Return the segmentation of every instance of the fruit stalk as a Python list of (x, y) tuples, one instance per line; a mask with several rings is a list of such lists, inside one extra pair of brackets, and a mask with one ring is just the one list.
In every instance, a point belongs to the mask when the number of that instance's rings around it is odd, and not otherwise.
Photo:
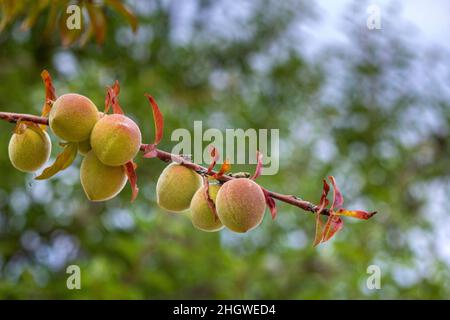
[[(166, 162), (176, 162), (201, 174), (205, 174), (213, 176), (218, 172), (213, 170), (208, 173), (208, 168), (201, 166), (190, 161), (179, 155), (173, 154), (156, 148), (156, 158)], [(300, 208), (308, 212), (315, 213), (320, 210), (319, 206), (305, 200), (303, 200), (293, 195), (287, 195), (265, 189), (262, 187), (267, 192), (269, 196), (275, 199)], [(28, 121), (44, 125), (49, 125), (48, 118), (28, 114), (24, 114), (5, 112), (0, 112), (0, 119), (11, 123), (15, 123), (20, 120)], [(228, 175), (224, 175), (217, 179), (223, 182), (236, 179)], [(320, 212), (323, 215), (329, 216), (329, 209), (325, 209)], [(140, 150), (144, 152), (146, 150), (147, 144), (141, 144)]]

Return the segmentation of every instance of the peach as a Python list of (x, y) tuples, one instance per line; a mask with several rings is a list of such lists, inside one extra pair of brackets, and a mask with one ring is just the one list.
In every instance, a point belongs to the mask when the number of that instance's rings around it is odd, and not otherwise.
[(64, 141), (75, 142), (81, 142), (89, 139), (92, 130), (99, 118), (99, 113), (94, 103), (88, 98), (82, 95), (72, 93), (61, 95), (54, 103), (49, 116), (49, 124), (54, 134)]
[(14, 133), (11, 138), (9, 143), (8, 150), (9, 158), (13, 166), (17, 169), (23, 172), (35, 172), (47, 162), (50, 156), (52, 146), (51, 141), (47, 133), (38, 128), (27, 127), (22, 134)]
[(80, 172), (80, 178), (82, 186), (88, 199), (92, 201), (103, 201), (108, 200), (116, 196), (125, 186), (127, 178), (124, 166), (107, 166), (100, 161), (92, 150), (87, 153), (82, 162)]
[(231, 230), (236, 232), (243, 233), (255, 228), (262, 222), (264, 215), (266, 205), (265, 201), (265, 197), (261, 187), (252, 180), (247, 178), (238, 178), (224, 183), (218, 192), (216, 199), (216, 207), (219, 218), (224, 225)]
[(95, 125), (92, 131), (90, 141), (93, 150), (101, 162), (110, 166), (118, 166), (123, 165), (134, 158), (140, 149), (141, 141), (141, 133), (139, 128), (135, 122), (126, 116), (120, 114), (104, 115)]
[[(197, 228), (204, 231), (211, 232), (218, 231), (225, 228), (218, 217), (214, 217), (212, 210), (209, 206), (206, 198), (205, 191), (205, 187), (203, 186), (197, 190), (193, 197), (191, 201), (190, 208), (191, 215), (190, 216), (192, 224)], [(221, 186), (217, 184), (210, 184), (208, 190), (209, 196), (213, 202), (215, 202), (217, 194)]]
[(187, 210), (195, 193), (202, 185), (202, 177), (194, 171), (181, 165), (174, 163), (172, 163), (165, 168), (158, 179), (156, 189), (157, 202), (160, 207), (166, 210), (174, 212), (181, 212)]

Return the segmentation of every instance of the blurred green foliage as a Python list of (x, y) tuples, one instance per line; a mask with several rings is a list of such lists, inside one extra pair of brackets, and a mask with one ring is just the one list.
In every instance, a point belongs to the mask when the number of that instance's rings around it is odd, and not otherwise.
[[(177, 128), (193, 129), (193, 120), (202, 120), (204, 128), (280, 128), (280, 171), (277, 175), (260, 177), (259, 182), (267, 188), (296, 195), (315, 202), (319, 200), (323, 177), (332, 174), (336, 177), (346, 200), (345, 208), (378, 210), (379, 214), (369, 221), (345, 220), (344, 230), (326, 244), (313, 249), (314, 216), (279, 202), (277, 219), (272, 221), (268, 213), (259, 228), (244, 236), (226, 231), (209, 234), (194, 229), (186, 216), (164, 212), (155, 205), (155, 182), (165, 163), (137, 158), (140, 192), (137, 202), (131, 204), (129, 186), (118, 197), (106, 203), (89, 203), (80, 186), (78, 172), (80, 156), (71, 168), (48, 181), (34, 181), (33, 176), (14, 171), (8, 159), (7, 146), (13, 125), (0, 122), (0, 211), (0, 298), (129, 299), (194, 298), (253, 299), (448, 298), (450, 293), (450, 221), (445, 203), (450, 190), (448, 161), (450, 150), (448, 136), (450, 120), (449, 95), (439, 74), (448, 75), (448, 55), (431, 54), (416, 44), (392, 10), (392, 19), (383, 19), (383, 31), (368, 31), (365, 27), (365, 3), (355, 2), (349, 9), (349, 19), (344, 26), (348, 41), (343, 45), (326, 46), (313, 55), (307, 54), (308, 36), (301, 30), (320, 17), (320, 12), (307, 1), (253, 0), (244, 2), (196, 0), (179, 2), (134, 0), (128, 2), (138, 16), (139, 28), (135, 35), (121, 16), (107, 12), (108, 30), (103, 47), (90, 42), (83, 47), (63, 48), (57, 39), (41, 38), (41, 25), (24, 32), (20, 31), (20, 21), (8, 25), (0, 35), (0, 111), (40, 114), (44, 93), (39, 74), (45, 67), (53, 75), (57, 93), (76, 92), (89, 96), (101, 109), (104, 99), (105, 87), (118, 78), (121, 84), (120, 101), (125, 110), (141, 127), (145, 141), (153, 141), (152, 113), (144, 96), (147, 91), (156, 98), (165, 116), (165, 137), (159, 147), (168, 150), (175, 144), (169, 140), (171, 131)], [(81, 266), (82, 290), (67, 290), (65, 269), (70, 263)], [(372, 264), (380, 266), (382, 274), (381, 290), (366, 289), (367, 267)], [(61, 150), (54, 139), (53, 157)], [(233, 166), (234, 172), (250, 168)]]

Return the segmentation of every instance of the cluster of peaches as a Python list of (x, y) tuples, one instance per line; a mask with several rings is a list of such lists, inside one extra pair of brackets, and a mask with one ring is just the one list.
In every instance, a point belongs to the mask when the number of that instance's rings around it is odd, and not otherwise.
[[(134, 121), (122, 114), (107, 114), (100, 112), (90, 99), (82, 95), (71, 93), (60, 96), (54, 101), (49, 116), (49, 125), (52, 131), (59, 139), (77, 146), (78, 152), (84, 156), (80, 170), (80, 180), (86, 196), (92, 201), (104, 201), (115, 197), (125, 186), (127, 179), (125, 164), (132, 160), (140, 150), (142, 139), (140, 129)], [(225, 227), (236, 232), (246, 232), (258, 226), (262, 221), (266, 206), (266, 199), (261, 187), (249, 178), (236, 178), (223, 183), (205, 184), (202, 176), (193, 170), (173, 162), (164, 169), (157, 182), (156, 190), (157, 202), (160, 207), (170, 212), (187, 212), (194, 226), (203, 231), (218, 231)], [(47, 133), (38, 126), (29, 125), (23, 130), (15, 132), (10, 141), (8, 150), (11, 163), (17, 169), (24, 172), (35, 172), (47, 162), (50, 156), (51, 142)]]

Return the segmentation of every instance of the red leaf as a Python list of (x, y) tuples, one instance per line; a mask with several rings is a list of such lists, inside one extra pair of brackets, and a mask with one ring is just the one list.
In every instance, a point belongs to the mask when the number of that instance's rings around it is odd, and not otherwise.
[(125, 170), (132, 190), (132, 194), (131, 201), (132, 203), (136, 198), (138, 194), (139, 190), (139, 189), (137, 185), (137, 176), (136, 172), (137, 166), (132, 160), (123, 165), (125, 166)]
[(329, 202), (327, 198), (330, 188), (328, 183), (327, 183), (325, 179), (323, 179), (323, 188), (322, 193), (319, 204), (319, 208), (317, 211), (319, 214), (328, 206)]
[(213, 176), (215, 179), (219, 179), (220, 178), (227, 172), (231, 169), (231, 166), (228, 161), (229, 160), (225, 160), (220, 169), (219, 172), (218, 172)]
[(257, 154), (257, 166), (256, 166), (254, 175), (250, 178), (253, 180), (257, 179), (261, 174), (263, 166), (262, 160), (263, 156), (263, 155), (258, 149)]
[(275, 200), (271, 197), (266, 189), (262, 188), (261, 188), (263, 192), (265, 197), (266, 203), (271, 213), (272, 218), (273, 220), (275, 219), (277, 214), (277, 210)]
[(55, 89), (53, 85), (52, 79), (48, 71), (44, 69), (41, 73), (41, 77), (44, 83), (45, 87), (45, 101), (43, 106), (41, 115), (46, 118), (50, 112), (52, 105), (52, 104), (57, 98)]
[(333, 214), (330, 214), (330, 215), (326, 224), (323, 231), (323, 234), (321, 242), (325, 242), (332, 238), (333, 236), (343, 228), (343, 221), (340, 217)]
[(163, 137), (164, 120), (161, 112), (158, 105), (152, 96), (148, 94), (145, 94), (146, 98), (147, 97), (152, 108), (155, 128), (155, 134), (154, 143), (153, 143), (155, 146), (159, 144)]
[(347, 216), (359, 219), (365, 220), (369, 219), (378, 212), (374, 211), (375, 212), (370, 212), (359, 210), (349, 210), (342, 208), (341, 208), (334, 214), (341, 216)]
[(342, 206), (344, 202), (344, 199), (339, 189), (336, 184), (335, 180), (333, 176), (329, 176), (328, 178), (329, 178), (333, 186), (333, 202), (331, 207), (330, 210), (333, 210), (334, 208), (338, 208)]
[(212, 160), (211, 158), (211, 162), (208, 168), (207, 173), (209, 175), (211, 173), (215, 166), (219, 157), (219, 154), (217, 148), (213, 146), (211, 146), (210, 153)]
[(215, 221), (217, 221), (219, 219), (217, 214), (216, 207), (214, 202), (211, 198), (209, 192), (209, 182), (207, 177), (203, 176), (204, 194), (207, 204), (211, 211), (214, 216)]
[(112, 87), (107, 87), (106, 97), (105, 98), (105, 108), (104, 113), (108, 113), (108, 112), (111, 106), (113, 110), (113, 113), (118, 114), (124, 114), (124, 113), (119, 103), (118, 96), (120, 92), (120, 87), (118, 81), (116, 80)]

